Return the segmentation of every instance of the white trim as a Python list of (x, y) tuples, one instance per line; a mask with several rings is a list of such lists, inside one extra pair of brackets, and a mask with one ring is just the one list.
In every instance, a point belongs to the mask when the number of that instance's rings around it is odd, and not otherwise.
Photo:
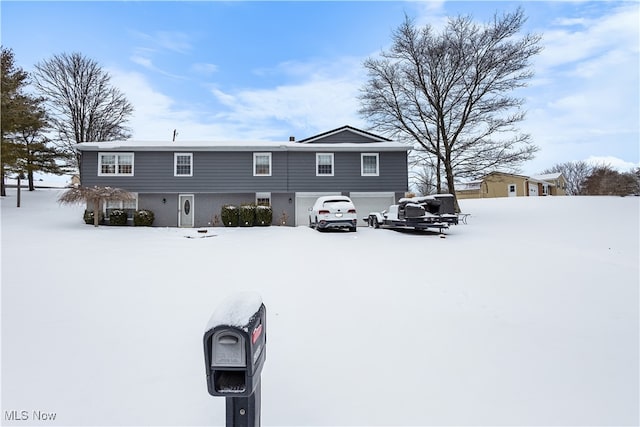
[[(406, 152), (412, 148), (409, 144), (394, 142), (348, 143), (315, 143), (309, 144), (297, 142), (250, 141), (181, 141), (179, 149), (192, 152), (201, 151), (209, 152), (240, 151), (260, 151), (267, 150), (272, 152), (277, 151), (302, 151), (307, 152), (320, 149), (335, 152), (371, 152), (402, 151)], [(96, 151), (113, 152), (133, 150), (137, 151), (163, 151), (176, 152), (176, 142), (167, 141), (136, 141), (128, 140), (126, 141), (89, 142), (73, 145), (78, 151)]]
[[(192, 177), (193, 175), (193, 153), (180, 152), (176, 152), (175, 154), (174, 152), (174, 177)], [(177, 162), (178, 156), (187, 157), (190, 159), (189, 164), (190, 173), (188, 174), (178, 174), (177, 171)]]
[[(334, 176), (335, 172), (335, 162), (334, 153), (327, 153), (324, 152), (320, 153), (316, 153), (316, 164), (315, 168), (316, 176), (320, 177), (333, 176)], [(330, 174), (326, 173), (319, 173), (318, 169), (319, 165), (319, 157), (321, 156), (330, 156), (331, 160), (331, 172)]]
[[(253, 155), (253, 176), (272, 176), (272, 153), (270, 152), (254, 152)], [(267, 156), (268, 158), (269, 172), (268, 174), (258, 174), (256, 171), (256, 165), (257, 167), (256, 160), (257, 156)]]
[[(98, 165), (97, 176), (134, 176), (134, 167), (135, 153), (131, 152), (98, 152)], [(102, 156), (114, 156), (115, 158), (114, 168), (115, 172), (113, 173), (102, 173)], [(131, 173), (119, 173), (120, 161), (119, 163), (120, 156), (131, 156)]]
[[(125, 201), (110, 201), (108, 200), (101, 204), (102, 206), (102, 212), (105, 218), (106, 218), (106, 214), (108, 209), (118, 209), (123, 210), (130, 209), (131, 211), (131, 208), (126, 208), (124, 207)], [(131, 193), (135, 195), (135, 199), (126, 201), (129, 202), (134, 201), (135, 205), (132, 209), (135, 211), (139, 210), (138, 209), (138, 193)], [(109, 207), (109, 204), (118, 204), (118, 207)]]
[(258, 204), (258, 199), (268, 199), (269, 201), (269, 206), (271, 206), (271, 193), (269, 192), (256, 192), (255, 198), (255, 202), (257, 206)]
[[(365, 177), (370, 176), (379, 176), (380, 167), (379, 160), (379, 153), (361, 153), (361, 176)], [(374, 173), (365, 173), (364, 168), (364, 157), (366, 156), (371, 157), (375, 157), (376, 161), (376, 172)]]

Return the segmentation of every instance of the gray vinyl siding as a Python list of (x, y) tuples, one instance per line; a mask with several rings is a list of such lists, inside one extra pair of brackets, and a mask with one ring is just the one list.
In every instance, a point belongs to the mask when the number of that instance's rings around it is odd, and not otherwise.
[(85, 151), (82, 155), (82, 184), (86, 186), (100, 185), (105, 186), (115, 186), (135, 192), (153, 193), (180, 192), (188, 193), (211, 192), (233, 193), (237, 192), (286, 191), (287, 182), (286, 165), (287, 152), (272, 152), (272, 176), (253, 176), (253, 152), (205, 152), (199, 151), (193, 152), (193, 177), (174, 177), (174, 152), (164, 152), (140, 151), (134, 153), (134, 176), (98, 176), (98, 153)]
[(139, 193), (236, 193), (275, 192), (353, 191), (357, 192), (370, 191), (408, 191), (407, 156), (406, 151), (384, 151), (379, 153), (379, 176), (361, 176), (361, 152), (334, 152), (334, 176), (316, 176), (316, 151), (307, 152), (294, 151), (284, 152), (272, 152), (272, 176), (253, 176), (253, 152), (207, 151), (193, 151), (193, 177), (174, 177), (174, 152), (137, 151), (134, 155), (134, 176), (98, 176), (98, 152), (86, 151), (82, 154), (81, 176), (83, 186), (113, 186)]
[(316, 176), (316, 152), (289, 152), (289, 172), (290, 190), (298, 192), (350, 191), (357, 192), (371, 191), (375, 192), (392, 191), (408, 191), (407, 162), (407, 152), (379, 152), (379, 176), (361, 176), (361, 152), (334, 152), (334, 176)]
[[(200, 227), (223, 226), (220, 222), (221, 208), (227, 204), (238, 205), (255, 202), (255, 193), (216, 193), (183, 193), (194, 195), (194, 227)], [(178, 198), (180, 193), (139, 193), (138, 198), (138, 209), (147, 209), (153, 211), (155, 215), (154, 226), (169, 227), (174, 227), (178, 225)], [(273, 218), (272, 225), (281, 225), (281, 220), (286, 216), (286, 225), (292, 225), (295, 218), (295, 206), (293, 202), (296, 194), (290, 193), (271, 193), (271, 204), (273, 211)]]

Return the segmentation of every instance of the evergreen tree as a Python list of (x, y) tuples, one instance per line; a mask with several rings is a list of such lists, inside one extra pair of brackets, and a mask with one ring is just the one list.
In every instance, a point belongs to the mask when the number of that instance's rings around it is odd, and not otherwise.
[(50, 145), (46, 133), (48, 126), (47, 114), (43, 106), (44, 99), (25, 94), (24, 90), (28, 84), (28, 74), (15, 65), (14, 55), (11, 49), (2, 48), (2, 96), (1, 147), (2, 153), (1, 166), (2, 182), (1, 195), (5, 197), (6, 193), (4, 183), (6, 174), (11, 172), (21, 176), (26, 175), (29, 181), (29, 190), (34, 190), (34, 172), (61, 174), (68, 172), (60, 166), (59, 161), (64, 158), (64, 154)]
[(9, 168), (15, 166), (18, 158), (20, 157), (19, 148), (10, 137), (17, 129), (19, 125), (20, 117), (18, 105), (19, 103), (19, 94), (23, 86), (27, 84), (28, 75), (20, 68), (15, 66), (14, 54), (12, 50), (2, 47), (1, 52), (1, 89), (0, 93), (1, 97), (0, 124), (0, 151), (1, 155), (0, 164), (0, 196), (6, 196), (5, 183), (5, 176)]
[(63, 151), (51, 145), (45, 133), (48, 129), (47, 116), (43, 106), (44, 99), (40, 98), (25, 97), (20, 104), (24, 111), (23, 120), (13, 136), (13, 142), (19, 155), (18, 168), (20, 173), (26, 173), (30, 191), (34, 191), (34, 172), (39, 172), (59, 175), (71, 171), (61, 166), (60, 161), (69, 158)]

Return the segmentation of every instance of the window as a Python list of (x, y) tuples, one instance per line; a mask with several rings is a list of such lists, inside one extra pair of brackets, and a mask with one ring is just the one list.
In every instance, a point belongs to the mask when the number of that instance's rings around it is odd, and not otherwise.
[(174, 176), (192, 176), (192, 171), (193, 157), (192, 153), (174, 153)]
[(254, 161), (254, 176), (271, 176), (271, 153), (254, 153), (253, 157)]
[(378, 165), (379, 157), (378, 153), (361, 153), (361, 176), (379, 176), (379, 167)]
[(261, 206), (269, 206), (271, 205), (270, 200), (271, 193), (266, 192), (268, 193), (256, 193), (256, 205)]
[(117, 175), (130, 176), (134, 175), (134, 153), (98, 153), (98, 176), (108, 175), (119, 176)]
[(334, 153), (316, 153), (316, 176), (334, 176)]
[(108, 218), (110, 214), (113, 210), (124, 210), (127, 214), (127, 218), (132, 218), (137, 208), (137, 194), (136, 199), (124, 201), (111, 201), (107, 200), (104, 205), (104, 212), (105, 218)]

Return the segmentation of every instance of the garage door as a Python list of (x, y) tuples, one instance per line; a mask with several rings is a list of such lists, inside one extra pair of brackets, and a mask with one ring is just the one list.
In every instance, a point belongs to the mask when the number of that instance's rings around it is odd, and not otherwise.
[(358, 225), (363, 226), (367, 225), (362, 218), (366, 217), (371, 212), (379, 212), (387, 208), (391, 205), (395, 203), (395, 193), (392, 192), (388, 193), (382, 193), (378, 192), (374, 193), (361, 193), (351, 192), (350, 196), (356, 208), (358, 219)]
[(338, 195), (342, 194), (338, 192), (318, 193), (313, 193), (301, 192), (296, 194), (296, 201), (295, 210), (296, 220), (295, 225), (298, 226), (305, 225), (303, 226), (308, 226), (309, 222), (308, 210), (311, 208), (318, 197), (328, 195)]

